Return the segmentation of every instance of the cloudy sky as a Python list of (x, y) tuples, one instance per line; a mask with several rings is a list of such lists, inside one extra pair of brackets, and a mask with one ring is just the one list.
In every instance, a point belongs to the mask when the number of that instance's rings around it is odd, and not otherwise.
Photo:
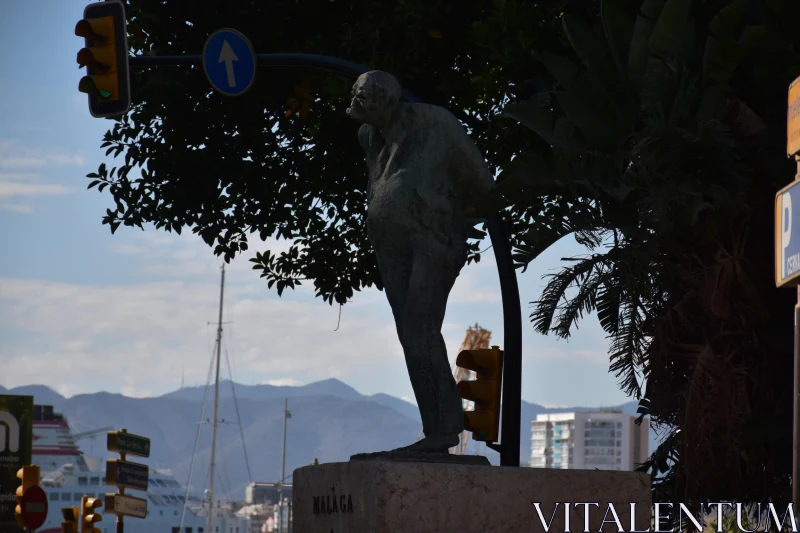
[[(113, 236), (100, 219), (111, 202), (110, 195), (86, 190), (86, 175), (105, 159), (100, 140), (109, 123), (89, 116), (85, 95), (76, 90), (81, 74), (74, 59), (83, 42), (72, 33), (86, 1), (5, 0), (0, 25), (0, 49), (18, 52), (0, 54), (0, 290), (0, 386), (45, 384), (66, 395), (104, 390), (132, 396), (160, 395), (185, 384), (205, 384), (211, 356), (219, 294), (220, 261), (197, 236), (122, 228)], [(334, 377), (367, 394), (381, 392), (414, 399), (384, 293), (366, 290), (343, 308), (340, 327), (336, 331), (338, 310), (315, 298), (308, 286), (278, 298), (250, 268), (246, 255), (228, 265), (225, 299), (225, 349), (235, 381), (243, 383), (301, 384)], [(543, 285), (542, 276), (560, 267), (560, 258), (582, 252), (571, 238), (556, 245), (519, 277), (525, 321), (523, 343), (523, 399), (548, 405), (614, 405), (627, 400), (608, 371), (607, 342), (595, 318), (586, 319), (569, 343), (534, 333), (527, 319), (530, 301), (537, 298)], [(479, 265), (466, 268), (453, 290), (443, 331), (452, 360), (469, 325), (477, 323), (493, 332), (492, 343), (503, 345), (501, 302), (494, 259), (489, 253)], [(284, 242), (251, 243), (254, 250), (282, 249)], [(231, 375), (223, 362), (224, 377)]]

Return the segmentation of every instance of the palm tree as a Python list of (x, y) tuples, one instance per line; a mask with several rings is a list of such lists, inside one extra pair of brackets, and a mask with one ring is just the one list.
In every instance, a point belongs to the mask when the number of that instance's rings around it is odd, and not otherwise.
[[(778, 149), (785, 133), (785, 92), (792, 75), (800, 74), (790, 43), (782, 37), (780, 10), (797, 9), (786, 1), (768, 1), (767, 12), (755, 12), (748, 0), (603, 0), (596, 12), (563, 13), (563, 31), (573, 53), (564, 55), (541, 49), (536, 56), (552, 78), (552, 85), (528, 99), (510, 104), (503, 113), (541, 136), (551, 147), (522, 153), (503, 169), (491, 208), (546, 204), (546, 215), (519, 222), (527, 227), (517, 238), (515, 258), (523, 267), (564, 235), (572, 235), (589, 250), (586, 256), (566, 259), (570, 263), (550, 278), (530, 317), (537, 331), (567, 338), (584, 313), (595, 312), (610, 340), (610, 366), (625, 392), (640, 399), (640, 411), (668, 435), (641, 469), (652, 473), (657, 500), (695, 504), (712, 499), (758, 501), (765, 495), (788, 497), (792, 436), (778, 429), (791, 418), (792, 293), (775, 291), (772, 258), (772, 203), (775, 193), (794, 173)], [(774, 424), (766, 435), (759, 427)]]

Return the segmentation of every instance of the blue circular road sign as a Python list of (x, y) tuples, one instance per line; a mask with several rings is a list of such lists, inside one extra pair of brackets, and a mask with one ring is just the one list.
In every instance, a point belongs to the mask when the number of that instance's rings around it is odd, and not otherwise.
[(248, 39), (236, 30), (226, 28), (214, 32), (207, 40), (203, 48), (202, 59), (204, 71), (211, 85), (219, 92), (228, 96), (239, 96), (249, 89), (255, 78), (257, 58), (252, 46)]

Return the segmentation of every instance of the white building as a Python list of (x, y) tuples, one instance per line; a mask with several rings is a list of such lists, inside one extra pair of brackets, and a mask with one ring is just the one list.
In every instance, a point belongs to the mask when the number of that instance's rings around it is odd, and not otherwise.
[(589, 411), (537, 415), (537, 419), (532, 422), (532, 439), (530, 467), (543, 468), (620, 470), (631, 471), (648, 458), (648, 439), (649, 419), (645, 418), (640, 426), (636, 424), (636, 417), (615, 410)]

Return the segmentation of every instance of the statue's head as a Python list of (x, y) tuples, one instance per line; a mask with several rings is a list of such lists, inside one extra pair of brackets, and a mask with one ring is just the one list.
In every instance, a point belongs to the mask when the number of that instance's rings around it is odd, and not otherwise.
[(351, 104), (347, 111), (348, 116), (356, 121), (382, 127), (389, 120), (401, 97), (401, 86), (395, 77), (388, 73), (380, 71), (371, 71), (361, 75), (357, 80), (352, 89), (352, 99)]

